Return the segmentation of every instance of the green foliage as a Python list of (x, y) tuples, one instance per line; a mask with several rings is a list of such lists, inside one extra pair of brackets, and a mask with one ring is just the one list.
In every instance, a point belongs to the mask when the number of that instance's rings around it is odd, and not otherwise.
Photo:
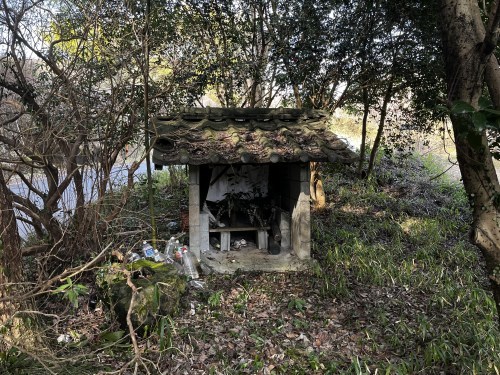
[(82, 284), (74, 284), (70, 277), (64, 279), (65, 283), (58, 287), (53, 293), (56, 294), (62, 294), (63, 298), (67, 299), (72, 305), (75, 309), (78, 308), (78, 297), (84, 295), (88, 294), (88, 287)]
[(241, 288), (235, 299), (234, 308), (234, 309), (237, 313), (244, 314), (247, 308), (247, 304), (250, 298), (250, 294), (244, 287), (242, 288)]
[(87, 358), (81, 358), (77, 361), (67, 361), (61, 358), (54, 359), (54, 361), (45, 361), (49, 358), (43, 357), (33, 357), (28, 353), (23, 352), (15, 348), (11, 348), (6, 351), (0, 351), (0, 374), (5, 375), (30, 375), (34, 374), (49, 375), (55, 374), (62, 375), (92, 375), (98, 372), (108, 370), (103, 366), (96, 362)]
[[(187, 210), (187, 198), (188, 194), (187, 181), (185, 169), (176, 167), (168, 170), (160, 171), (155, 171), (153, 175), (153, 203), (154, 213), (157, 225), (158, 238), (169, 238), (180, 230), (178, 227), (173, 233), (167, 226), (169, 222), (174, 221), (180, 225), (182, 221), (181, 213)], [(114, 223), (115, 227), (125, 231), (133, 231), (141, 228), (148, 230), (149, 226), (148, 197), (147, 186), (145, 177), (141, 177), (139, 182), (131, 193), (130, 198), (125, 206), (122, 214)], [(109, 208), (113, 208), (115, 204), (114, 199), (109, 199)], [(143, 237), (137, 236), (136, 241), (142, 243)]]
[(500, 130), (500, 111), (493, 108), (493, 104), (486, 97), (481, 97), (479, 101), (479, 108), (477, 109), (467, 102), (461, 101), (454, 102), (451, 108), (450, 113), (453, 115), (469, 115), (475, 130), (480, 132), (486, 129), (496, 130)]
[(457, 133), (460, 136), (465, 136), (472, 147), (479, 151), (483, 147), (482, 134), (483, 131), (490, 131), (493, 135), (489, 145), (493, 155), (496, 159), (500, 159), (500, 154), (497, 149), (500, 145), (500, 138), (497, 134), (500, 129), (500, 111), (495, 109), (489, 99), (485, 97), (480, 97), (478, 108), (474, 108), (471, 104), (460, 100), (453, 103), (451, 108), (449, 114), (455, 118)]
[(127, 264), (127, 269), (131, 271), (139, 270), (143, 268), (147, 268), (152, 270), (156, 269), (160, 269), (164, 268), (164, 264), (160, 262), (156, 262), (146, 259), (139, 259), (139, 260), (132, 262), (134, 263)]
[(29, 370), (34, 371), (40, 370), (40, 366), (30, 357), (26, 354), (21, 352), (15, 348), (11, 348), (6, 351), (0, 351), (0, 371), (5, 371), (6, 374), (27, 374)]
[(101, 334), (99, 338), (105, 343), (107, 344), (112, 343), (116, 343), (120, 341), (125, 335), (125, 331), (121, 330), (117, 331), (107, 332), (105, 332)]
[(215, 309), (220, 307), (222, 303), (223, 297), (223, 291), (220, 290), (211, 294), (208, 298), (208, 304), (211, 308)]
[(305, 300), (304, 300), (300, 298), (293, 298), (289, 301), (288, 306), (289, 307), (287, 308), (292, 309), (299, 311), (303, 311), (306, 304)]
[(173, 346), (172, 335), (175, 327), (175, 323), (173, 319), (169, 316), (163, 316), (158, 319), (156, 326), (156, 333), (158, 337), (158, 343), (160, 351), (162, 351), (172, 347)]

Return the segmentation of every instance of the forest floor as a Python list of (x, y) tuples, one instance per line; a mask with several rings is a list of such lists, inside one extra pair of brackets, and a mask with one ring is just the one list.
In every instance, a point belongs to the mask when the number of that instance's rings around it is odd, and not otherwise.
[(330, 201), (327, 210), (313, 213), (313, 254), (318, 266), (308, 272), (287, 274), (243, 273), (230, 276), (212, 275), (206, 278), (207, 289), (201, 292), (193, 289), (188, 295), (186, 311), (172, 321), (172, 351), (163, 357), (159, 369), (165, 373), (190, 374), (341, 374), (416, 374), (486, 374), (500, 371), (500, 335), (496, 325), (494, 306), (478, 252), (467, 241), (469, 218), (466, 199), (460, 187), (445, 177), (430, 180), (440, 166), (412, 158), (405, 160), (383, 160), (377, 177), (370, 181), (358, 181), (351, 169), (323, 171)]
[[(206, 285), (204, 289), (188, 289), (178, 314), (163, 319), (162, 330), (137, 339), (141, 357), (135, 357), (128, 336), (118, 340), (104, 340), (100, 330), (112, 331), (116, 325), (106, 306), (91, 310), (85, 302), (75, 311), (68, 308), (60, 314), (68, 331), (88, 338), (80, 345), (54, 344), (53, 358), (16, 353), (4, 354), (0, 359), (0, 374), (119, 374), (197, 374), (498, 374), (500, 370), (500, 333), (497, 327), (495, 309), (480, 255), (468, 241), (469, 212), (467, 200), (460, 185), (445, 175), (433, 179), (443, 168), (429, 158), (388, 158), (382, 157), (373, 179), (359, 180), (351, 167), (325, 166), (323, 174), (328, 201), (326, 210), (312, 212), (312, 252), (317, 265), (304, 273), (237, 273), (233, 275), (207, 275), (202, 277)], [(179, 187), (158, 183), (158, 207), (165, 223), (179, 218)], [(144, 199), (138, 196), (129, 216), (135, 219), (146, 212)], [(86, 276), (88, 287), (93, 288), (91, 278)]]

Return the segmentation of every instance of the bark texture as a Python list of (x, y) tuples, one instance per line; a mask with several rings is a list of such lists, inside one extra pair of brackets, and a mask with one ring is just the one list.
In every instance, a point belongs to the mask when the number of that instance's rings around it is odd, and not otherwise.
[(2, 281), (7, 280), (10, 282), (19, 282), (22, 278), (22, 258), (20, 247), (20, 242), (15, 215), (13, 209), (13, 202), (12, 195), (8, 188), (2, 172), (0, 170), (0, 229), (1, 227), (0, 238), (1, 242), (0, 247), (0, 294), (2, 290)]
[(13, 209), (13, 202), (12, 195), (8, 188), (2, 171), (0, 169), (0, 226), (1, 230), (0, 235), (0, 297), (0, 313), (0, 327), (7, 323), (10, 328), (4, 335), (4, 340), (0, 340), (0, 350), (5, 350), (6, 342), (11, 342), (20, 336), (20, 327), (22, 323), (19, 319), (12, 319), (20, 304), (8, 299), (18, 292), (19, 284), (22, 280), (22, 256), (20, 248), (20, 241), (18, 233), (15, 215)]
[[(448, 100), (450, 107), (457, 101), (463, 101), (477, 108), (479, 99), (486, 86), (497, 109), (500, 108), (499, 69), (493, 51), (498, 41), (499, 1), (493, 1), (486, 25), (482, 22), (477, 0), (441, 0), (441, 18), (442, 36), (447, 78)], [(476, 131), (470, 115), (452, 113), (451, 118), (456, 140), (457, 156), (465, 188), (473, 208), (473, 221), (471, 233), (471, 241), (477, 245), (485, 257), (487, 270), (490, 279), (500, 321), (500, 281), (498, 276), (500, 267), (500, 186), (492, 160), (485, 132), (480, 133)]]
[(322, 209), (326, 207), (326, 197), (325, 195), (320, 172), (320, 164), (317, 162), (310, 162), (310, 193), (311, 199), (316, 209)]

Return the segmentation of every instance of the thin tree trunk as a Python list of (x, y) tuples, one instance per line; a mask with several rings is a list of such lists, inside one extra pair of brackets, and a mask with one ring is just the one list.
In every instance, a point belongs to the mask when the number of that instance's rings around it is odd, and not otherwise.
[(150, 0), (146, 0), (146, 21), (143, 37), (143, 42), (144, 64), (143, 70), (144, 88), (144, 130), (146, 159), (147, 184), (148, 192), (148, 202), (151, 226), (151, 235), (153, 248), (156, 248), (156, 239), (157, 235), (156, 230), (157, 230), (156, 226), (153, 197), (154, 198), (151, 164), (149, 155), (150, 151), (149, 128), (149, 33)]
[(357, 172), (361, 176), (363, 168), (366, 151), (367, 122), (369, 111), (368, 89), (364, 86), (362, 90), (364, 110), (363, 111), (362, 130), (360, 150), (360, 155)]
[(0, 274), (4, 276), (8, 281), (16, 283), (22, 280), (22, 262), (20, 246), (20, 240), (18, 232), (16, 220), (13, 208), (13, 200), (12, 195), (7, 185), (3, 175), (3, 171), (0, 170), (0, 236), (1, 242), (0, 263), (2, 268)]
[(302, 108), (302, 100), (300, 94), (299, 88), (297, 84), (292, 84), (294, 96), (296, 103), (296, 107), (298, 108)]
[[(326, 198), (322, 182), (321, 176), (319, 171), (320, 165), (318, 162), (310, 162), (310, 196), (312, 201), (315, 208), (320, 209), (324, 208), (326, 205)], [(302, 102), (299, 91), (298, 85), (294, 84), (293, 87), (296, 103), (296, 108), (302, 108)]]
[(368, 178), (373, 170), (375, 161), (375, 158), (379, 148), (383, 133), (385, 124), (385, 120), (387, 115), (387, 108), (392, 96), (393, 92), (393, 81), (392, 76), (385, 93), (382, 106), (378, 128), (376, 137), (371, 151), (368, 168), (366, 174), (366, 178)]

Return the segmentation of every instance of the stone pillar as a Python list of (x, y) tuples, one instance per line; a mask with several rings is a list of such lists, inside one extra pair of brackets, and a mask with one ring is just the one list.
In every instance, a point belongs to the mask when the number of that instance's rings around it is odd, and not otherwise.
[(309, 259), (311, 250), (310, 205), (309, 165), (305, 163), (299, 165), (295, 165), (290, 184), (291, 182), (292, 199), (296, 199), (292, 212), (291, 239), (293, 251), (301, 259)]
[(206, 213), (202, 211), (200, 214), (200, 249), (201, 253), (204, 253), (209, 251), (209, 215)]
[(220, 250), (223, 251), (230, 251), (231, 235), (229, 231), (225, 231), (227, 232), (221, 232), (220, 235)]
[(258, 249), (268, 250), (268, 234), (267, 230), (263, 229), (264, 230), (258, 229), (257, 232), (257, 243)]
[(281, 248), (284, 250), (289, 250), (291, 245), (290, 230), (290, 216), (289, 212), (285, 211), (281, 211), (280, 214), (280, 219), (279, 226), (282, 238), (281, 241)]
[(194, 165), (189, 165), (189, 237), (190, 249), (199, 261), (201, 253), (200, 241), (200, 196), (199, 173), (199, 167)]

